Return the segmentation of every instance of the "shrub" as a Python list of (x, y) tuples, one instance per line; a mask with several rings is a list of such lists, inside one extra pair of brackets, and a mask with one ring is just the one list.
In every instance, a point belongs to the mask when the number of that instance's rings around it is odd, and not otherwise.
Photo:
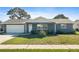
[(77, 29), (74, 30), (79, 31), (78, 27)]
[(43, 37), (47, 35), (46, 31), (41, 30), (37, 32), (38, 34), (39, 35)]
[(31, 34), (35, 34), (41, 37), (46, 36), (47, 35), (46, 31), (40, 30), (33, 30), (32, 29)]
[(43, 30), (33, 30), (32, 29), (31, 34), (37, 34), (41, 36), (51, 35), (54, 34), (53, 31)]
[(37, 31), (33, 30), (32, 29), (31, 34), (36, 34), (36, 32)]
[(60, 34), (74, 34), (76, 32), (74, 31), (68, 32), (62, 31), (58, 31), (55, 33)]

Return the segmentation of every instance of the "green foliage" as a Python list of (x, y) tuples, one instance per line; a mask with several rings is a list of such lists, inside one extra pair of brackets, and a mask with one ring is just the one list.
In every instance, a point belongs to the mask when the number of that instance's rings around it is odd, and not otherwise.
[(67, 19), (69, 18), (63, 15), (64, 14), (60, 14), (56, 16), (55, 15), (54, 19)]
[(31, 17), (28, 13), (27, 15), (27, 12), (22, 9), (18, 7), (14, 7), (16, 8), (10, 9), (7, 13), (7, 15), (10, 15), (9, 18), (14, 19), (15, 18), (20, 19), (24, 18), (29, 19)]
[(47, 35), (46, 31), (41, 30), (37, 32), (40, 36), (44, 36), (43, 37)]
[(34, 29), (33, 31), (32, 29), (31, 34), (37, 34), (37, 33)]
[(78, 35), (79, 35), (79, 31), (75, 31), (75, 34)]
[(31, 34), (36, 34), (42, 37), (46, 36), (47, 34), (47, 32), (43, 30), (33, 30), (32, 29)]
[(55, 33), (58, 34), (75, 34), (75, 32), (74, 31), (68, 32), (63, 31), (59, 31)]
[(79, 29), (74, 29), (77, 31), (79, 31)]
[(31, 33), (32, 34), (37, 34), (46, 36), (47, 35), (53, 35), (54, 34), (53, 31), (43, 30), (34, 30), (36, 31), (32, 30)]

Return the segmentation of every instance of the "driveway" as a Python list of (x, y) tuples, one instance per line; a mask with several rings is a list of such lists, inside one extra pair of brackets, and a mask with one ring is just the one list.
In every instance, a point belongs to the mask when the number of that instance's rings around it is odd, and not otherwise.
[(4, 42), (13, 38), (14, 38), (13, 35), (0, 35), (0, 44)]

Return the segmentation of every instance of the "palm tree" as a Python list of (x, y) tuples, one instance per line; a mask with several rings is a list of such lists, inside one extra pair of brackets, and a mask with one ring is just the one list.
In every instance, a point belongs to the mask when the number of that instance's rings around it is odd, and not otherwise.
[(10, 15), (9, 18), (14, 19), (14, 18), (21, 19), (23, 18), (28, 19), (32, 17), (28, 14), (27, 13), (26, 11), (18, 7), (14, 7), (16, 8), (10, 9), (7, 13), (7, 15)]

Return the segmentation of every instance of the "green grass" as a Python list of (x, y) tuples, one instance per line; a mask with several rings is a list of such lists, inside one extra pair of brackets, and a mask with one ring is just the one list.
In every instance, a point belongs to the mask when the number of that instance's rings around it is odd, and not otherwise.
[(79, 49), (0, 49), (0, 52), (79, 52)]
[(16, 37), (12, 39), (2, 43), (3, 44), (79, 44), (79, 35), (70, 34), (68, 35), (69, 34), (65, 35), (61, 34), (63, 35), (53, 35), (55, 36), (51, 35), (53, 36), (40, 37), (41, 38), (35, 37), (32, 35), (32, 38), (31, 36), (27, 37), (27, 36)]
[(76, 31), (75, 34), (78, 35), (79, 35), (79, 31)]

